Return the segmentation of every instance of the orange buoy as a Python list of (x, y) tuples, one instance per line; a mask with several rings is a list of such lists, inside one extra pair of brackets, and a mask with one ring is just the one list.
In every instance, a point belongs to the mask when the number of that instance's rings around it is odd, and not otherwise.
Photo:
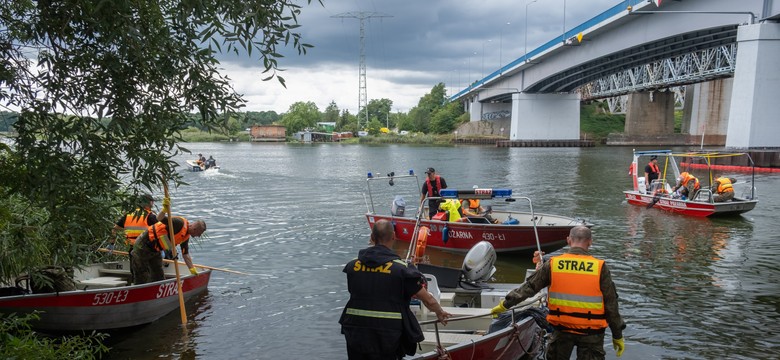
[(429, 231), (428, 227), (423, 226), (419, 228), (417, 240), (415, 251), (415, 262), (419, 261), (423, 258), (427, 244), (427, 239)]

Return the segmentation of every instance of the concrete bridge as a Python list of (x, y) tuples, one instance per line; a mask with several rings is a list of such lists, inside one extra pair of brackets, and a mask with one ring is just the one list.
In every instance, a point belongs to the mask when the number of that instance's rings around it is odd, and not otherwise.
[(685, 0), (667, 1), (626, 0), (540, 46), (467, 87), (450, 98), (463, 102), (473, 121), (511, 117), (511, 125), (507, 132), (510, 140), (579, 140), (580, 101), (628, 95), (626, 133), (641, 136), (671, 134), (674, 128), (674, 111), (675, 93), (669, 89), (689, 84), (685, 99), (688, 104), (686, 130), (692, 134), (725, 135), (726, 147), (742, 149), (780, 148), (780, 117), (773, 115), (780, 87), (780, 0)]

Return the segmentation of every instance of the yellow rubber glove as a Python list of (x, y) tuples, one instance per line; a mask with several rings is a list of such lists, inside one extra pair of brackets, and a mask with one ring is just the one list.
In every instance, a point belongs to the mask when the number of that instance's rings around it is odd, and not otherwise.
[(195, 267), (191, 267), (193, 268), (189, 268), (190, 273), (193, 275), (197, 275), (198, 273)]
[(504, 300), (502, 299), (498, 305), (491, 309), (491, 313), (493, 316), (493, 318), (497, 318), (499, 314), (504, 312), (508, 310), (507, 309), (504, 305)]
[(612, 339), (613, 347), (616, 353), (617, 357), (621, 357), (625, 349), (624, 338), (619, 338), (621, 339)]
[(168, 197), (164, 197), (162, 203), (162, 208), (161, 212), (164, 213), (168, 213), (170, 208), (170, 200)]

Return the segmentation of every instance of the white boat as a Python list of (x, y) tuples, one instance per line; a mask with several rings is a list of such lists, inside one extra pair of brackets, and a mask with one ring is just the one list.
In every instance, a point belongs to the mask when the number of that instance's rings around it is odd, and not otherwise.
[(188, 166), (189, 171), (195, 172), (199, 172), (203, 171), (208, 173), (209, 172), (219, 172), (220, 168), (220, 167), (216, 165), (211, 167), (205, 168), (207, 167), (203, 164), (198, 164), (197, 160), (186, 160), (186, 162)]

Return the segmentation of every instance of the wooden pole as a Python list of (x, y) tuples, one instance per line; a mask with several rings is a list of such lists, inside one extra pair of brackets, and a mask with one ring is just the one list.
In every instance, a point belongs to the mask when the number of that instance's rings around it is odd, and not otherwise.
[[(178, 265), (174, 266), (178, 292), (182, 325), (187, 325), (187, 320), (186, 311), (184, 301), (184, 297), (180, 273)], [(167, 208), (168, 235), (171, 246), (171, 255), (175, 260), (177, 257), (177, 250), (174, 235), (173, 225), (170, 204)], [(162, 181), (164, 189), (164, 196), (170, 203), (169, 191), (166, 177), (162, 173)]]
[[(214, 267), (198, 264), (193, 264), (193, 266), (200, 268), (214, 270), (243, 275), (249, 275), (248, 273), (222, 268)], [(128, 252), (116, 250), (113, 250), (105, 248), (98, 248), (97, 250), (101, 252), (111, 253), (119, 255), (128, 255)], [(163, 261), (167, 263), (178, 264), (185, 264), (182, 262), (176, 261), (168, 259), (163, 259)]]

